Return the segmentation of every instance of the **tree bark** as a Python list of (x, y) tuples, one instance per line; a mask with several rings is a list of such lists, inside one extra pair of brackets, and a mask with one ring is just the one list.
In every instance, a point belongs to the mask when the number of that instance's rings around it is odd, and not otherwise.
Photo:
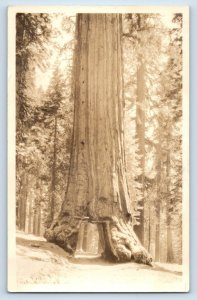
[(138, 235), (143, 245), (144, 241), (144, 217), (145, 219), (144, 213), (144, 196), (145, 184), (144, 180), (145, 174), (145, 142), (145, 113), (144, 109), (145, 93), (145, 67), (143, 62), (142, 64), (141, 58), (138, 58), (138, 61), (139, 65), (137, 71), (137, 96), (136, 123), (136, 134), (138, 141), (139, 148), (140, 164), (141, 174), (140, 178), (142, 197), (140, 205), (143, 209), (140, 212), (140, 224), (138, 230)]
[[(166, 210), (166, 214), (167, 232), (167, 261), (168, 263), (172, 263), (174, 259), (173, 254), (172, 239), (171, 224), (171, 220), (170, 205), (171, 200), (169, 196), (169, 185), (170, 167), (170, 150), (168, 150), (166, 164), (166, 169), (167, 187), (167, 191)], [(169, 130), (169, 132), (167, 136), (167, 149), (169, 149), (169, 145), (170, 135), (171, 125), (168, 130)]]
[(36, 232), (38, 236), (40, 236), (40, 232), (41, 222), (41, 209), (40, 202), (37, 210), (37, 218), (38, 216), (37, 223), (37, 227)]
[(141, 27), (143, 27), (143, 18), (139, 13), (137, 16), (137, 25), (138, 29), (137, 36), (139, 50), (137, 59), (138, 61), (137, 65), (136, 78), (137, 83), (136, 96), (136, 135), (138, 142), (139, 151), (138, 153), (140, 158), (139, 161), (139, 166), (141, 171), (139, 181), (141, 185), (141, 197), (140, 205), (142, 208), (140, 211), (140, 217), (139, 215), (140, 220), (139, 225), (135, 226), (135, 230), (142, 244), (145, 245), (145, 226), (144, 222), (145, 216), (144, 211), (144, 207), (145, 175), (145, 111), (144, 107), (145, 101), (145, 64), (142, 55), (143, 48), (143, 44), (141, 36)]
[(32, 198), (30, 194), (29, 202), (29, 206), (28, 221), (28, 233), (31, 233), (32, 231)]
[(22, 183), (22, 186), (20, 194), (19, 207), (19, 229), (25, 231), (26, 219), (27, 202), (28, 192), (28, 175), (24, 172)]
[(103, 244), (105, 258), (117, 261), (129, 261), (133, 259), (138, 262), (150, 264), (151, 258), (147, 251), (143, 248), (133, 230), (132, 217), (132, 207), (127, 185), (125, 165), (123, 121), (122, 71), (121, 56), (121, 15), (115, 14), (78, 14), (76, 31), (77, 37), (77, 44), (75, 52), (74, 71), (74, 90), (75, 106), (73, 140), (70, 169), (65, 201), (63, 203), (59, 217), (45, 233), (47, 239), (56, 243), (72, 254), (75, 253), (80, 225), (83, 218), (87, 218), (91, 222), (99, 222), (99, 229)]
[(88, 230), (89, 232), (88, 225), (90, 224), (86, 223), (84, 229), (84, 234), (82, 243), (82, 247), (83, 251), (87, 252), (88, 248)]
[(157, 164), (156, 187), (156, 193), (157, 193), (155, 206), (156, 212), (156, 225), (155, 242), (155, 260), (158, 261), (160, 260), (160, 215), (161, 197), (161, 174), (162, 170), (161, 151), (161, 141), (159, 136), (159, 141), (157, 146), (156, 149)]
[(36, 235), (36, 211), (34, 208), (33, 217), (33, 234)]
[(48, 221), (50, 225), (53, 221), (55, 213), (55, 195), (56, 177), (56, 169), (57, 151), (57, 117), (55, 114), (54, 123), (54, 133), (53, 150), (53, 163), (52, 167), (51, 182), (51, 193), (50, 210), (49, 219)]

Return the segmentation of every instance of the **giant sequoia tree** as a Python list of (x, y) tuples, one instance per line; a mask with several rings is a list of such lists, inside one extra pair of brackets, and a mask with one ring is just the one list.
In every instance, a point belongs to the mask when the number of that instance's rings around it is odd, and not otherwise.
[(133, 259), (138, 262), (151, 263), (151, 257), (141, 245), (133, 230), (132, 216), (133, 212), (132, 205), (128, 189), (126, 177), (124, 149), (123, 110), (122, 58), (121, 53), (121, 14), (78, 14), (76, 24), (76, 34), (77, 42), (74, 57), (73, 84), (73, 91), (75, 106), (73, 137), (69, 178), (65, 197), (59, 217), (44, 234), (48, 240), (56, 243), (72, 254), (76, 249), (80, 226), (83, 219), (97, 223), (104, 254), (106, 258), (118, 261), (129, 261)]

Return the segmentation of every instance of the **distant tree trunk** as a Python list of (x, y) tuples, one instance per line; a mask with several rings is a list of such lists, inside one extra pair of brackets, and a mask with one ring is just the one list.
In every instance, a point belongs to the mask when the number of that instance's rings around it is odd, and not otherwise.
[(56, 177), (56, 169), (57, 151), (57, 117), (55, 114), (54, 125), (54, 133), (53, 150), (53, 160), (52, 171), (51, 188), (51, 195), (50, 210), (49, 223), (50, 225), (53, 221), (55, 213), (55, 195)]
[(124, 146), (123, 117), (122, 73), (121, 56), (121, 15), (115, 14), (78, 14), (77, 19), (77, 45), (75, 54), (74, 87), (75, 106), (73, 143), (71, 157), (70, 171), (65, 199), (63, 203), (59, 217), (45, 233), (47, 239), (56, 243), (72, 254), (76, 249), (77, 242), (81, 221), (84, 217), (89, 217), (89, 221), (97, 221), (100, 225), (100, 231), (103, 235), (102, 242), (104, 246), (104, 254), (107, 259), (118, 261), (129, 261), (133, 259), (137, 262), (150, 264), (151, 258), (147, 251), (143, 248), (133, 230), (132, 217), (132, 208), (126, 180)]
[(96, 225), (95, 224), (87, 223), (87, 226), (85, 227), (84, 234), (83, 249), (86, 253), (87, 252), (94, 254), (97, 253), (98, 247), (97, 248), (98, 238), (98, 230)]
[(34, 207), (33, 218), (33, 234), (36, 235), (36, 210)]
[(82, 246), (83, 251), (85, 251), (86, 253), (88, 246), (88, 224), (87, 222), (84, 226), (84, 232)]
[(30, 196), (29, 202), (29, 206), (28, 221), (28, 233), (31, 233), (32, 231), (32, 199)]
[(26, 32), (24, 27), (19, 20), (19, 19), (16, 15), (16, 35), (17, 39), (16, 46), (16, 142), (17, 144), (22, 141), (22, 136), (24, 132), (24, 121), (25, 117), (26, 99), (24, 95), (24, 87), (26, 79), (27, 62), (27, 58), (24, 54), (22, 50), (22, 46), (24, 43), (25, 36)]
[(156, 225), (155, 242), (155, 260), (158, 261), (160, 260), (160, 206), (161, 198), (160, 200), (161, 194), (161, 173), (162, 169), (161, 164), (161, 142), (159, 137), (159, 141), (158, 144), (156, 148), (157, 166), (156, 185), (156, 190), (157, 188), (156, 194), (157, 192), (156, 199), (156, 203), (155, 207), (156, 211)]
[(39, 203), (37, 210), (37, 222), (36, 233), (39, 237), (40, 235), (40, 230), (41, 216), (41, 208)]
[[(167, 262), (172, 263), (173, 261), (173, 257), (172, 240), (171, 223), (170, 205), (171, 201), (170, 197), (169, 196), (169, 183), (167, 185), (167, 192), (166, 209), (166, 214), (167, 232)], [(169, 180), (168, 181), (170, 174), (169, 176), (170, 166), (170, 154), (169, 150), (167, 154), (166, 167), (166, 174), (167, 182), (169, 182)], [(167, 148), (169, 148), (169, 145), (170, 133), (168, 133), (167, 138)]]
[(83, 243), (84, 239), (85, 225), (87, 224), (83, 223), (81, 225), (79, 234), (78, 239), (78, 245), (77, 249), (79, 252), (83, 252)]
[[(23, 43), (25, 36), (25, 29), (19, 21), (18, 17), (16, 15), (16, 35), (17, 39), (16, 44), (16, 142), (17, 146), (22, 141), (22, 137), (24, 133), (25, 106), (26, 99), (24, 95), (24, 89), (26, 77), (26, 72), (27, 60), (22, 51), (18, 51), (20, 47)], [(24, 175), (22, 175), (23, 178), (21, 182), (21, 187), (19, 193), (18, 214), (18, 218), (17, 222), (19, 229), (25, 231), (26, 218), (27, 198), (27, 173), (25, 169), (25, 165), (26, 159), (24, 158), (22, 163), (18, 163), (18, 156), (16, 156), (16, 169), (17, 169), (16, 173), (19, 174), (20, 170), (20, 166), (24, 170), (22, 171)]]
[(150, 198), (149, 201), (149, 207), (148, 212), (149, 210), (148, 223), (148, 252), (150, 252), (151, 240), (151, 215), (150, 202)]
[(39, 167), (38, 165), (38, 169), (36, 177), (36, 191), (37, 191), (35, 200), (34, 205), (33, 222), (33, 234), (38, 235), (39, 235), (40, 229), (40, 201), (41, 197), (40, 192), (41, 194), (40, 181), (40, 176)]
[(98, 251), (97, 251), (99, 255), (100, 253), (100, 256), (103, 252), (102, 244), (101, 241), (100, 236), (99, 234), (98, 247)]
[(28, 175), (25, 173), (24, 172), (22, 183), (22, 187), (20, 191), (19, 209), (19, 229), (25, 231), (26, 217), (27, 204), (28, 188)]
[(169, 220), (170, 219), (166, 219), (168, 220), (167, 227), (167, 261), (168, 263), (172, 263), (174, 259), (173, 255), (172, 242), (172, 234), (170, 225)]

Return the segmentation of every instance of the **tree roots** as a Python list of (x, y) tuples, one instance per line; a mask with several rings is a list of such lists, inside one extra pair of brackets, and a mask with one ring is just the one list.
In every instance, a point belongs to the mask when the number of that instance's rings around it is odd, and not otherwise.
[[(132, 225), (130, 221), (127, 222), (119, 219), (116, 217), (114, 217), (109, 220), (98, 223), (98, 228), (101, 242), (103, 249), (103, 255), (106, 259), (118, 262), (126, 262), (133, 261), (144, 264), (151, 265), (152, 259), (150, 255), (141, 244), (134, 231)], [(74, 219), (70, 216), (66, 216), (61, 219), (61, 221), (57, 221), (52, 224), (50, 228), (46, 230), (45, 235), (46, 241), (52, 242), (58, 245), (71, 255), (74, 255), (77, 245), (79, 231), (81, 223), (81, 220), (77, 219)]]
[(81, 222), (70, 217), (71, 216), (65, 216), (67, 217), (63, 217), (60, 221), (56, 221), (52, 223), (51, 227), (45, 231), (44, 237), (46, 238), (48, 242), (52, 242), (63, 248), (63, 249), (71, 255), (73, 255), (75, 252), (77, 245), (79, 231)]
[[(118, 217), (113, 217), (111, 221), (103, 225), (105, 237), (106, 237), (107, 248), (111, 248), (111, 255), (116, 261), (121, 262), (127, 262), (133, 260), (138, 263), (142, 263), (144, 264), (151, 265), (152, 259), (150, 255), (143, 246), (142, 246), (133, 229), (131, 222), (126, 222), (117, 218)], [(110, 254), (109, 257), (110, 259)]]

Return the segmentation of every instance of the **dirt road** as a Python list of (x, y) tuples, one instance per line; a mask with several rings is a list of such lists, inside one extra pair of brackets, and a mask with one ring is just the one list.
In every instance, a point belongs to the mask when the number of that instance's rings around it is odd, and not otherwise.
[(181, 265), (159, 264), (155, 264), (151, 267), (134, 263), (127, 263), (121, 264), (109, 263), (99, 257), (84, 255), (78, 255), (74, 258), (70, 259), (62, 249), (55, 245), (47, 242), (42, 238), (38, 238), (34, 236), (17, 233), (17, 288), (22, 291), (54, 291), (59, 292), (66, 291), (85, 292), (83, 291), (100, 292), (109, 292), (150, 291), (154, 290), (159, 291), (174, 291), (183, 289)]

